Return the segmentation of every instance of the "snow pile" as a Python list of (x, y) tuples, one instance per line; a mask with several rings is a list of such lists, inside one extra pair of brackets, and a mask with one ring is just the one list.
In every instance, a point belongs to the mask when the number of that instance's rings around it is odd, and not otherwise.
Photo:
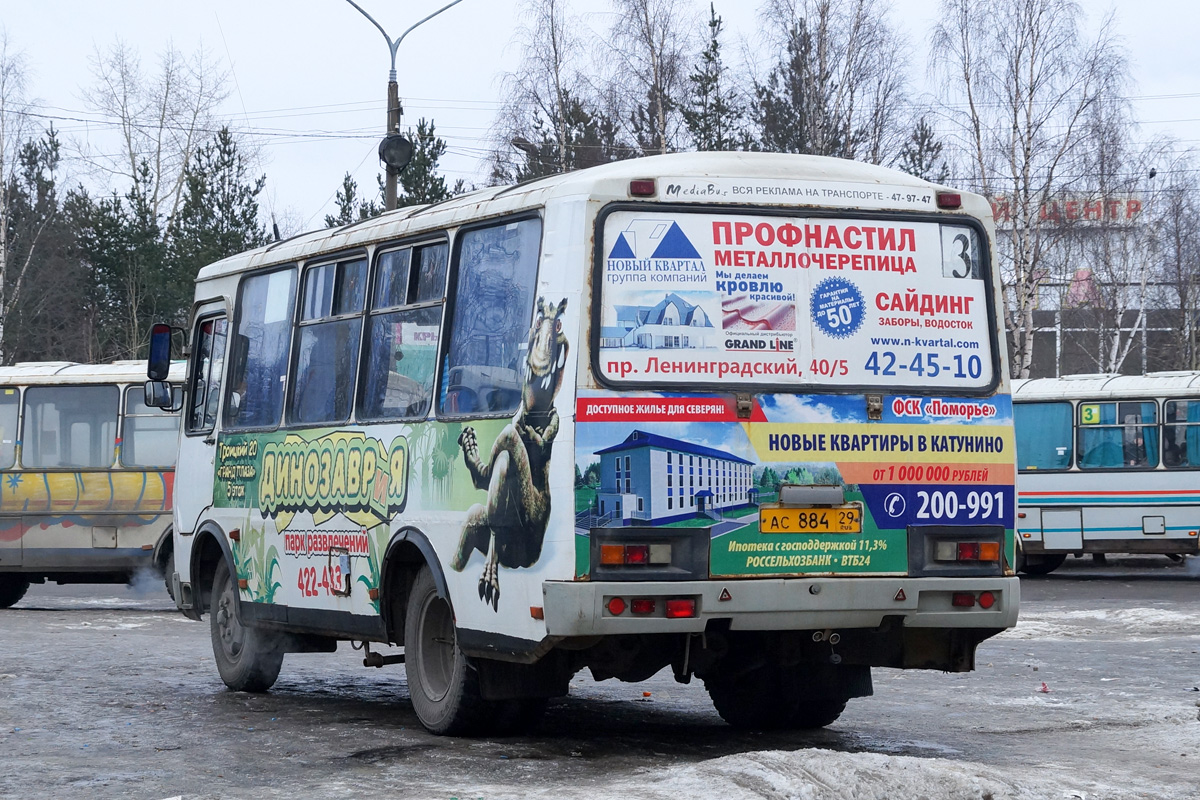
[[(934, 800), (1114, 800), (1147, 796), (1087, 780), (1055, 775), (1045, 768), (1004, 770), (970, 762), (865, 753), (844, 753), (818, 749), (794, 751), (765, 751), (726, 756), (694, 764), (642, 771), (628, 778), (595, 785), (560, 786), (538, 790), (528, 786), (503, 786), (473, 787), (461, 797), (512, 798), (561, 798), (665, 800), (698, 797), (738, 800), (743, 797), (785, 800), (895, 800), (899, 798)], [(1168, 798), (1168, 794), (1155, 792), (1156, 798)]]
[(1123, 641), (1144, 641), (1165, 635), (1195, 633), (1196, 627), (1195, 616), (1168, 609), (1140, 607), (1040, 612), (1021, 612), (1017, 626), (1001, 634), (996, 638), (1054, 640), (1081, 638), (1095, 638), (1098, 627), (1103, 626), (1108, 638), (1119, 638)]

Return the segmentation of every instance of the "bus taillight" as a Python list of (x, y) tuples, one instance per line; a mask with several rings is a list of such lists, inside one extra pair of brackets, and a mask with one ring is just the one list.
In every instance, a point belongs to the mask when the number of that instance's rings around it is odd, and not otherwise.
[(665, 616), (668, 618), (688, 618), (696, 616), (696, 600), (693, 598), (677, 598), (666, 600)]
[(669, 565), (671, 561), (671, 544), (605, 544), (600, 547), (600, 563), (607, 566), (640, 565)]
[(939, 541), (936, 546), (935, 557), (937, 561), (966, 562), (998, 562), (1000, 558), (1000, 542), (958, 541)]

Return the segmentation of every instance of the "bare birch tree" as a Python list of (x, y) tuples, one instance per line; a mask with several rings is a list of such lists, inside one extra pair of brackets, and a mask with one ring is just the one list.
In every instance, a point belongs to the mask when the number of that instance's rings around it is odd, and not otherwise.
[(162, 219), (169, 222), (179, 210), (182, 200), (186, 167), (202, 141), (216, 133), (223, 123), (216, 120), (216, 110), (228, 95), (227, 76), (201, 48), (188, 57), (169, 45), (159, 56), (156, 73), (144, 72), (138, 53), (119, 40), (102, 52), (98, 47), (90, 59), (94, 84), (84, 95), (88, 107), (114, 123), (120, 143), (116, 149), (102, 144), (96, 149), (86, 142), (77, 143), (80, 153), (92, 167), (123, 188), (139, 183), (142, 165), (150, 167), (147, 201)]
[(1064, 270), (1062, 258), (1063, 227), (1045, 224), (1041, 216), (1058, 194), (1070, 190), (1082, 173), (1079, 158), (1089, 110), (1102, 97), (1117, 97), (1128, 70), (1115, 38), (1111, 18), (1104, 20), (1095, 36), (1087, 39), (1081, 29), (1084, 13), (1073, 0), (999, 0), (987, 5), (968, 0), (944, 0), (932, 37), (932, 70), (944, 92), (945, 112), (958, 131), (951, 141), (957, 147), (970, 184), (1006, 209), (999, 245), (1014, 377), (1028, 377), (1033, 355), (1034, 317), (1041, 283)]
[(909, 46), (890, 21), (890, 3), (867, 0), (767, 0), (758, 11), (766, 44), (778, 52), (777, 63), (764, 80), (756, 82), (754, 111), (763, 149), (851, 158), (889, 165), (899, 157), (907, 132), (906, 106), (908, 87), (906, 74)]
[[(521, 62), (517, 70), (503, 76), (502, 91), (504, 101), (493, 130), (496, 145), (492, 155), (492, 178), (500, 183), (519, 176), (532, 157), (549, 161), (547, 172), (564, 172), (573, 168), (570, 162), (570, 121), (572, 101), (583, 102), (585, 91), (580, 66), (583, 53), (578, 21), (569, 11), (567, 0), (524, 0), (519, 17), (528, 21), (518, 29), (514, 43), (521, 49)], [(535, 150), (536, 156), (529, 156), (530, 149)]]
[(1176, 309), (1180, 326), (1169, 354), (1169, 362), (1177, 369), (1200, 370), (1200, 182), (1197, 178), (1197, 159), (1194, 150), (1177, 153), (1165, 147), (1159, 154), (1158, 166), (1152, 169), (1146, 199), (1148, 222), (1155, 234), (1157, 276), (1159, 280), (1153, 295), (1159, 307)]
[(689, 87), (688, 78), (699, 21), (695, 8), (685, 0), (611, 0), (616, 17), (609, 34), (612, 71), (608, 79), (622, 103), (630, 137), (643, 155), (667, 153), (680, 149), (686, 132), (682, 111), (686, 103)]

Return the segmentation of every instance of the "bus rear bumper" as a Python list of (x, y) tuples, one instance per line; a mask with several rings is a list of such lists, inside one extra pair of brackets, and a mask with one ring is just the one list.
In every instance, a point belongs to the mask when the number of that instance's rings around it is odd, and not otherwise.
[[(1003, 630), (1016, 625), (1020, 594), (1018, 577), (938, 578), (837, 577), (674, 582), (543, 582), (544, 616), (548, 635), (559, 637), (702, 632), (711, 620), (728, 621), (730, 630), (808, 630), (878, 628), (888, 618), (900, 618), (906, 628)], [(667, 618), (667, 600), (694, 600), (694, 616)], [(633, 613), (634, 600), (654, 600), (653, 610)], [(968, 593), (976, 600), (971, 606), (953, 604), (956, 593), (962, 603)], [(619, 597), (625, 608), (615, 615), (609, 602)], [(978, 600), (989, 592), (992, 605), (984, 609)]]

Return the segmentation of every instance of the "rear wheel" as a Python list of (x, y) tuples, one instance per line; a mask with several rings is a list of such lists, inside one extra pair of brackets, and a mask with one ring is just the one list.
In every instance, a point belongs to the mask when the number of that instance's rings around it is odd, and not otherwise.
[(410, 592), (405, 625), (405, 664), (409, 690), (414, 709), (422, 725), (432, 733), (442, 735), (467, 735), (480, 732), (489, 714), (489, 705), (480, 695), (477, 673), (457, 644), (453, 614), (448, 600), (439, 594), (430, 569), (426, 566), (419, 572)]
[(762, 730), (788, 728), (807, 729), (823, 727), (837, 720), (845, 708), (846, 702), (840, 685), (807, 676), (802, 668), (792, 668), (766, 664), (740, 674), (715, 676), (705, 682), (714, 706), (723, 719), (734, 727), (749, 730)]
[(1034, 575), (1045, 575), (1055, 570), (1065, 562), (1067, 554), (1042, 554), (1038, 555), (1024, 555), (1021, 569), (1025, 574)]
[(8, 574), (0, 574), (0, 609), (9, 608), (21, 600), (26, 593), (30, 585), (28, 578), (21, 574), (10, 573)]
[(277, 637), (269, 632), (243, 625), (237, 614), (236, 590), (226, 561), (222, 558), (215, 569), (210, 614), (211, 639), (218, 670), (224, 683), (233, 691), (262, 692), (272, 687), (279, 674), (284, 656)]

